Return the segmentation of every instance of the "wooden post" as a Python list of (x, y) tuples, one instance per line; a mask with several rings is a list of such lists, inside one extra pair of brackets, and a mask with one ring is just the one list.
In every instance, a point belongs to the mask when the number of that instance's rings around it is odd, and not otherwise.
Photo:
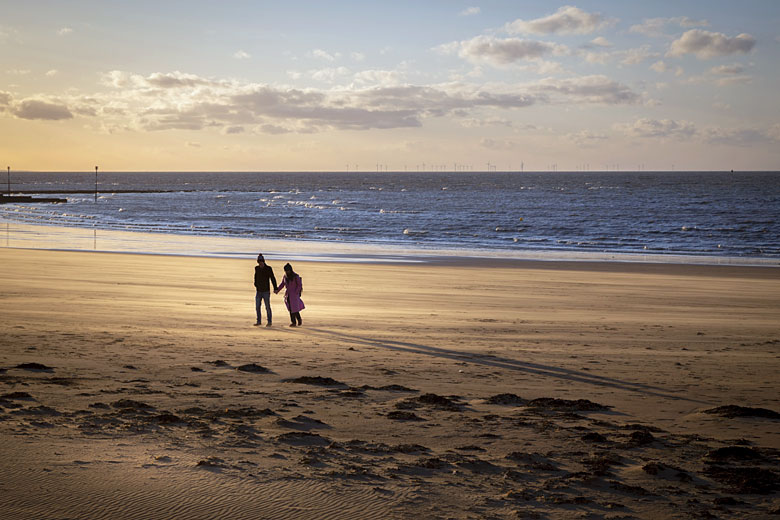
[(10, 180), (10, 166), (7, 166), (7, 183), (8, 193), (9, 197), (11, 195)]
[(98, 166), (95, 166), (95, 202), (97, 202), (98, 186)]

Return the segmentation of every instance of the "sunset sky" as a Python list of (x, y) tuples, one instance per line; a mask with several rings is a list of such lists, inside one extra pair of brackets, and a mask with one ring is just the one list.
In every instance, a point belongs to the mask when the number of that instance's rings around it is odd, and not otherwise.
[(545, 170), (780, 169), (780, 1), (588, 1), (555, 4), (550, 2), (425, 0), (384, 2), (346, 1), (18, 1), (0, 0), (0, 162), (16, 170), (91, 170), (98, 164), (103, 171), (206, 170), (410, 170), (452, 169)]

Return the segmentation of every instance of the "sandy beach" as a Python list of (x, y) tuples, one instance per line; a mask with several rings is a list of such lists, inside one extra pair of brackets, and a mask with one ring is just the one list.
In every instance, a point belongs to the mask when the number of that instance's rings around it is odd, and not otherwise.
[[(777, 268), (664, 264), (457, 260), (415, 264), (294, 262), (304, 281), (303, 327), (291, 330), (281, 296), (273, 296), (274, 327), (254, 327), (253, 260), (0, 248), (0, 510), (3, 518), (178, 519), (241, 519), (766, 518), (780, 513), (780, 272)], [(280, 279), (285, 258), (268, 258)]]

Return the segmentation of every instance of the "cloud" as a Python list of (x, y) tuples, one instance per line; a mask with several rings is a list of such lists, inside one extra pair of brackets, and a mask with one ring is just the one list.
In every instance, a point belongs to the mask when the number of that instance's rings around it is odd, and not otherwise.
[(515, 125), (511, 120), (501, 118), (491, 117), (489, 118), (469, 118), (459, 121), (460, 125), (466, 128), (477, 128), (501, 126), (511, 128)]
[(251, 58), (250, 54), (242, 50), (239, 50), (232, 55), (236, 59), (242, 60)]
[(565, 46), (541, 41), (512, 38), (503, 39), (490, 36), (478, 36), (469, 40), (454, 42), (438, 48), (441, 52), (450, 53), (456, 52), (459, 56), (472, 62), (487, 62), (494, 65), (503, 66), (523, 60), (535, 60), (551, 54), (559, 55), (565, 54), (568, 50)]
[(725, 75), (733, 75), (740, 74), (744, 71), (744, 67), (735, 63), (734, 65), (723, 65), (711, 68), (710, 71), (712, 74)]
[(195, 75), (182, 73), (178, 71), (170, 73), (154, 73), (140, 81), (145, 81), (148, 85), (165, 89), (172, 88), (203, 86), (214, 85), (212, 81), (201, 78)]
[(20, 102), (14, 107), (13, 112), (15, 116), (22, 119), (37, 120), (59, 120), (70, 119), (74, 117), (72, 113), (66, 105), (54, 103), (33, 99), (28, 99)]
[(8, 69), (10, 70), (6, 70), (6, 73), (10, 75), (20, 76), (29, 75), (31, 71), (28, 69)]
[(684, 28), (699, 27), (704, 27), (709, 26), (708, 20), (694, 20), (687, 17), (675, 17), (673, 18), (653, 18), (643, 20), (642, 24), (632, 25), (628, 31), (638, 33), (653, 37), (667, 36), (664, 30), (667, 26), (672, 25)]
[(670, 69), (669, 68), (666, 63), (661, 60), (659, 60), (651, 65), (650, 68), (656, 72), (659, 73), (663, 73)]
[(365, 70), (354, 74), (353, 81), (362, 85), (380, 85), (382, 86), (397, 85), (403, 81), (406, 75), (401, 71), (397, 70)]
[(70, 34), (73, 33), (73, 29), (69, 27), (63, 27), (56, 32), (60, 36), (65, 36)]
[(570, 6), (563, 6), (553, 14), (545, 17), (527, 21), (518, 19), (506, 25), (505, 30), (511, 34), (529, 33), (534, 34), (586, 34), (591, 33), (615, 22), (614, 20), (608, 20), (598, 13), (588, 13), (576, 7)]
[(692, 123), (687, 121), (679, 121), (667, 119), (660, 120), (645, 118), (640, 118), (632, 123), (615, 125), (615, 128), (632, 137), (647, 138), (691, 138), (697, 134), (696, 126)]
[(543, 60), (536, 60), (525, 67), (526, 70), (530, 69), (541, 75), (559, 75), (564, 74), (567, 72), (560, 63)]
[(266, 86), (257, 86), (244, 93), (234, 95), (229, 99), (232, 110), (246, 113), (257, 119), (270, 118), (282, 121), (286, 120), (303, 123), (303, 128), (318, 130), (325, 128), (368, 130), (374, 127), (380, 129), (421, 126), (419, 112), (406, 107), (371, 107), (357, 104), (348, 97), (334, 99), (322, 92), (291, 89), (276, 89)]
[(627, 86), (601, 75), (592, 75), (580, 77), (556, 80), (548, 79), (540, 81), (532, 90), (550, 94), (557, 94), (576, 99), (582, 102), (608, 104), (631, 104), (638, 103), (642, 97), (635, 93)]
[(351, 74), (349, 68), (343, 67), (327, 68), (309, 71), (311, 76), (314, 80), (332, 83), (341, 77), (345, 77)]
[(479, 7), (468, 7), (459, 13), (459, 16), (472, 16), (480, 14), (481, 10)]
[(590, 45), (598, 47), (612, 47), (612, 43), (609, 40), (602, 36), (599, 36), (590, 41)]
[(751, 75), (741, 74), (745, 71), (744, 67), (738, 64), (725, 65), (713, 67), (704, 74), (689, 77), (685, 79), (685, 83), (694, 84), (701, 84), (703, 83), (714, 84), (721, 87), (726, 86), (751, 83), (753, 79)]
[(743, 33), (731, 39), (724, 34), (695, 29), (686, 32), (678, 39), (672, 42), (668, 55), (673, 56), (681, 56), (687, 54), (694, 54), (700, 59), (707, 59), (739, 53), (748, 53), (755, 45), (756, 41), (751, 35)]
[(332, 130), (362, 130), (421, 127), (428, 119), (452, 116), (462, 119), (470, 117), (485, 119), (498, 116), (506, 119), (504, 112), (537, 105), (630, 104), (641, 102), (641, 97), (627, 86), (603, 76), (551, 78), (525, 83), (472, 83), (454, 82), (423, 86), (402, 83), (402, 71), (364, 71), (354, 75), (352, 85), (322, 89), (299, 89), (231, 80), (211, 79), (181, 72), (158, 72), (144, 76), (120, 71), (111, 71), (103, 76), (102, 82), (108, 89), (88, 96), (73, 94), (55, 104), (27, 106), (24, 111), (8, 97), (9, 110), (19, 109), (19, 115), (52, 119), (70, 117), (74, 115), (98, 116), (94, 123), (107, 132), (125, 131), (214, 130), (231, 136), (241, 128), (248, 132), (277, 133), (308, 133)]
[(709, 72), (711, 75), (718, 76), (722, 76), (717, 81), (718, 86), (726, 86), (738, 84), (747, 84), (752, 82), (752, 76), (742, 74), (745, 70), (743, 66), (738, 64), (731, 65), (723, 65), (711, 68)]
[(752, 83), (752, 76), (744, 75), (734, 76), (724, 77), (717, 80), (718, 86), (725, 86), (741, 84), (747, 84)]
[(244, 126), (228, 126), (223, 129), (224, 134), (229, 135), (234, 135), (244, 133), (246, 130)]
[(57, 75), (58, 74), (58, 70), (56, 69), (52, 69), (48, 71), (44, 74), (48, 77), (53, 77)]
[(659, 54), (651, 51), (649, 46), (646, 45), (641, 47), (619, 52), (615, 55), (619, 56), (620, 62), (625, 65), (636, 65), (641, 63), (648, 59), (651, 59), (659, 56)]
[(314, 57), (325, 61), (332, 62), (334, 61), (341, 56), (339, 53), (331, 54), (321, 49), (316, 49), (311, 52), (311, 55)]
[(5, 43), (9, 41), (20, 41), (19, 34), (19, 30), (15, 28), (11, 27), (5, 26), (0, 25), (0, 43)]
[(595, 133), (588, 130), (581, 130), (580, 132), (567, 134), (566, 138), (581, 146), (587, 146), (595, 144), (595, 143), (609, 139), (608, 135), (600, 133)]
[(279, 135), (289, 133), (293, 130), (291, 130), (281, 126), (269, 124), (265, 124), (260, 126), (259, 130), (263, 133), (271, 135)]
[(650, 45), (645, 45), (637, 48), (607, 52), (585, 52), (584, 57), (585, 61), (589, 63), (602, 64), (606, 64), (612, 61), (616, 60), (623, 65), (636, 65), (653, 58), (660, 56), (660, 54), (650, 50)]
[(365, 54), (358, 52), (351, 52), (350, 55), (351, 59), (356, 62), (363, 62), (365, 59)]
[(775, 143), (780, 141), (780, 126), (776, 125), (769, 129), (747, 128), (708, 128), (703, 132), (705, 141), (711, 144), (735, 146), (750, 146), (756, 144)]
[(510, 151), (518, 149), (522, 147), (520, 143), (510, 140), (497, 140), (490, 138), (483, 138), (480, 142), (480, 146), (489, 150), (500, 151)]
[(0, 91), (0, 107), (7, 107), (11, 104), (13, 99), (13, 95), (11, 93), (3, 91)]

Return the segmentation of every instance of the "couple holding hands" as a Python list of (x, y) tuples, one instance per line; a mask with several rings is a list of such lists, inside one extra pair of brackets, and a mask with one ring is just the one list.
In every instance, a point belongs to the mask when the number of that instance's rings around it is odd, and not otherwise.
[(272, 311), (270, 301), (270, 288), (272, 283), (275, 295), (283, 288), (285, 289), (284, 302), (290, 314), (291, 322), (290, 327), (302, 326), (302, 320), (299, 312), (305, 308), (301, 298), (302, 290), (302, 278), (292, 270), (292, 266), (288, 263), (284, 265), (285, 273), (281, 283), (277, 287), (277, 282), (271, 267), (265, 263), (263, 255), (258, 254), (254, 277), (254, 285), (256, 289), (256, 314), (257, 318), (255, 326), (261, 326), (261, 302), (265, 303), (267, 321), (266, 327), (272, 326)]

